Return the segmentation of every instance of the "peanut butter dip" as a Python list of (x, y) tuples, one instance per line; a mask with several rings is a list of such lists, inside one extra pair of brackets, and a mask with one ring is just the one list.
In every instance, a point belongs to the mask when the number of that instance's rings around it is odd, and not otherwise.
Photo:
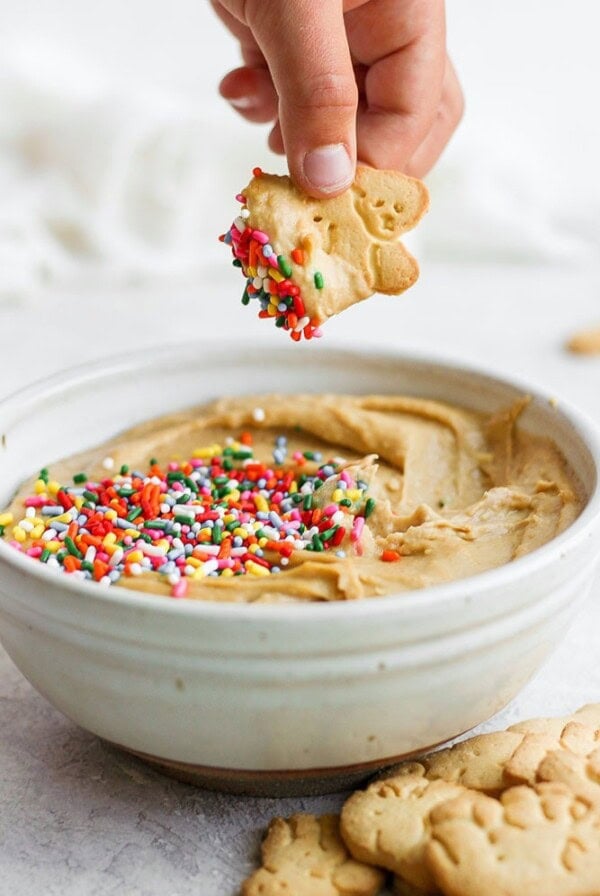
[[(4, 515), (3, 537), (19, 549), (63, 572), (137, 590), (217, 601), (254, 602), (345, 600), (397, 593), (470, 576), (512, 561), (551, 540), (578, 516), (582, 504), (578, 486), (562, 455), (550, 439), (533, 436), (516, 425), (527, 398), (491, 417), (437, 401), (397, 396), (273, 395), (228, 398), (143, 424), (84, 454), (48, 466), (39, 479), (25, 483)], [(253, 527), (240, 528), (232, 514), (192, 526), (202, 495), (202, 485), (216, 454), (227, 454), (226, 475), (217, 477), (218, 501), (250, 506), (260, 518), (251, 554), (239, 546)], [(261, 494), (251, 493), (241, 480), (261, 468), (266, 465)], [(207, 526), (207, 556), (201, 546), (182, 559), (186, 537), (202, 539), (201, 526)], [(133, 499), (136, 483), (142, 497), (132, 511), (110, 509)], [(106, 533), (116, 525), (115, 533), (130, 531), (123, 549)], [(167, 506), (166, 479), (179, 497)], [(195, 468), (176, 466), (195, 456)], [(294, 507), (297, 522), (283, 523)], [(284, 485), (268, 486), (283, 477)]]

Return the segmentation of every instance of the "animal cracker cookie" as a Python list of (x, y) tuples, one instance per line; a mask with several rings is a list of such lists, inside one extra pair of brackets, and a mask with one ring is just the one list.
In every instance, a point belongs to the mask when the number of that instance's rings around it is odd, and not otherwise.
[(416, 765), (413, 771), (372, 783), (365, 791), (357, 791), (345, 802), (340, 819), (340, 829), (344, 840), (353, 856), (358, 860), (383, 867), (392, 871), (422, 894), (435, 893), (436, 888), (423, 860), (425, 847), (429, 837), (429, 814), (434, 807), (461, 794), (465, 790), (461, 786), (440, 780), (428, 781), (423, 775), (422, 767)]
[(380, 890), (384, 882), (384, 875), (380, 870), (366, 866), (352, 859), (340, 837), (338, 816), (334, 815), (325, 815), (319, 818), (310, 815), (296, 814), (288, 820), (276, 818), (270, 823), (267, 835), (262, 845), (262, 867), (252, 874), (242, 885), (242, 896), (354, 896), (375, 896)]
[(537, 775), (541, 781), (554, 782), (560, 782), (566, 786), (578, 797), (592, 804), (600, 813), (600, 730), (595, 742), (586, 753), (577, 753), (566, 749), (550, 752), (542, 761), (538, 769)]
[(231, 245), (235, 265), (240, 267), (247, 281), (242, 303), (257, 303), (261, 318), (271, 318), (296, 341), (321, 335), (320, 325), (330, 317), (374, 293), (399, 294), (415, 283), (419, 273), (417, 263), (399, 241), (401, 235), (415, 226), (428, 208), (428, 194), (423, 182), (394, 171), (385, 171), (359, 166), (352, 186), (340, 196), (329, 199), (314, 199), (300, 192), (289, 177), (265, 174), (256, 168), (254, 178), (237, 198), (242, 202), (242, 210), (222, 240)]
[(520, 786), (509, 789), (497, 800), (483, 794), (469, 791), (433, 810), (431, 814), (432, 832), (426, 851), (426, 861), (435, 880), (445, 896), (578, 896), (598, 896), (600, 892), (600, 814), (586, 802), (580, 800), (561, 784), (540, 784), (534, 788)]

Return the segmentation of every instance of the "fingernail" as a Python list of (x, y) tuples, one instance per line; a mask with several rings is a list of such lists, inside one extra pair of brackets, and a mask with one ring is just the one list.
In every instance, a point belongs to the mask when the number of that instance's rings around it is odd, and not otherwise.
[(244, 96), (236, 97), (232, 98), (228, 98), (228, 101), (234, 108), (242, 110), (248, 109), (254, 107), (257, 103), (257, 98), (253, 95), (248, 95)]
[(353, 178), (353, 165), (344, 144), (335, 144), (319, 147), (306, 154), (304, 158), (303, 167), (304, 175), (313, 187), (323, 192), (334, 192), (350, 184)]

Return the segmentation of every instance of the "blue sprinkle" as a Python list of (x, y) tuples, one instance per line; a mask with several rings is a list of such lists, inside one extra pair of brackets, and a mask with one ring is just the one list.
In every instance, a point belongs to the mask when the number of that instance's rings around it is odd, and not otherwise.
[(287, 310), (287, 306), (286, 303), (282, 302), (278, 304), (277, 309), (277, 310), (281, 312), (285, 312)]
[(260, 489), (264, 489), (266, 485), (266, 479), (263, 477), (257, 481), (257, 487)]
[(276, 448), (273, 452), (273, 457), (274, 461), (278, 464), (282, 464), (285, 459), (285, 453), (281, 448)]
[(287, 445), (287, 439), (284, 435), (280, 435), (276, 438), (275, 442), (278, 447), (286, 447)]
[(271, 511), (269, 514), (269, 518), (273, 526), (279, 529), (283, 525), (283, 521), (277, 512)]
[(270, 571), (272, 572), (270, 573), (277, 573), (281, 572), (281, 570), (279, 566), (272, 566)]
[(336, 551), (336, 556), (337, 556), (341, 558), (345, 558), (346, 556), (346, 552), (343, 550), (338, 550), (340, 551)]
[(56, 521), (52, 523), (52, 528), (58, 533), (60, 533), (68, 530), (68, 526), (64, 523)]
[(262, 253), (265, 258), (270, 258), (273, 253), (273, 247), (268, 243), (263, 246)]
[(241, 536), (234, 536), (232, 543), (234, 547), (241, 547), (243, 544), (243, 540)]
[(48, 505), (41, 508), (40, 513), (44, 516), (55, 516), (63, 514), (65, 512), (65, 508), (62, 506), (54, 506)]

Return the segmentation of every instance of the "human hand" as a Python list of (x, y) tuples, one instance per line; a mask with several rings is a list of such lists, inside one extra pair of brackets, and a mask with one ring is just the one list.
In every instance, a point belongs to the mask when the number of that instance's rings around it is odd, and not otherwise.
[(445, 17), (443, 0), (210, 0), (217, 13), (240, 43), (244, 65), (225, 76), (220, 87), (221, 94), (250, 122), (275, 122), (268, 141), (273, 151), (286, 154), (292, 179), (306, 192), (314, 197), (334, 196), (344, 191), (354, 179), (356, 160), (378, 168), (392, 168), (421, 178), (434, 165), (462, 116), (463, 98), (459, 82), (445, 49)]

